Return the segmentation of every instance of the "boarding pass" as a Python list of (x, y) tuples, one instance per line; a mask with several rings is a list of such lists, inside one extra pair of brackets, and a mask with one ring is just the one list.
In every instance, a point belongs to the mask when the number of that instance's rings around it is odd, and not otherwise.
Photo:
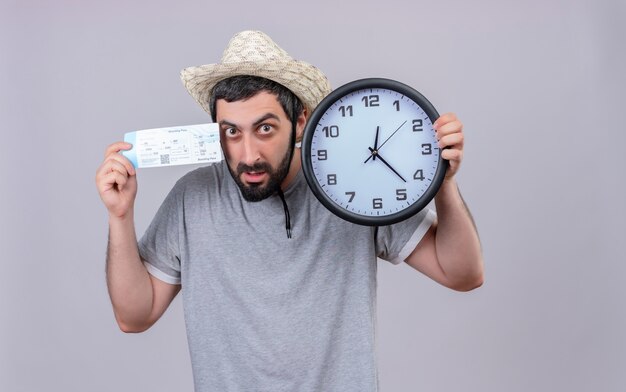
[(218, 162), (222, 160), (222, 153), (219, 141), (219, 129), (216, 123), (201, 124), (150, 129), (125, 133), (124, 141), (133, 145), (132, 149), (121, 153), (131, 161), (135, 168), (142, 168)]

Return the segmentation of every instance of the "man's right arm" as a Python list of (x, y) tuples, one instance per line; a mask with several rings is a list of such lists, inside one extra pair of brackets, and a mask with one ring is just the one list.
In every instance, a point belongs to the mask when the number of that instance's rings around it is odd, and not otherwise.
[(101, 198), (109, 213), (109, 239), (107, 251), (107, 284), (116, 319), (121, 330), (125, 332), (142, 332), (149, 328), (160, 318), (180, 289), (180, 285), (174, 285), (163, 282), (148, 273), (139, 255), (134, 224), (134, 204), (137, 188), (135, 167), (118, 151), (131, 148), (131, 144), (118, 142), (111, 145), (107, 148), (104, 161), (96, 173), (96, 183)]

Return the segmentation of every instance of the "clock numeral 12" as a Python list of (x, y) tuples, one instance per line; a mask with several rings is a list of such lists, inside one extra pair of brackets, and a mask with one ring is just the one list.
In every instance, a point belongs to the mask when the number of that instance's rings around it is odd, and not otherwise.
[(364, 103), (365, 107), (375, 107), (379, 106), (379, 96), (377, 95), (368, 95), (370, 96), (365, 96), (361, 99)]
[(383, 207), (382, 198), (374, 198), (373, 201), (373, 208), (376, 209), (382, 209)]
[(352, 105), (350, 105), (346, 107), (344, 106), (340, 106), (338, 110), (341, 112), (342, 117), (344, 117), (346, 116), (346, 112), (348, 112), (350, 117), (354, 116), (353, 115), (353, 109)]

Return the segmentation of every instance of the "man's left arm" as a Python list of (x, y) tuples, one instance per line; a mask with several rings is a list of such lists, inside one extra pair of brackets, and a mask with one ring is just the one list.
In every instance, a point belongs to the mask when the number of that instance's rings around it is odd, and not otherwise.
[(468, 291), (483, 285), (483, 263), (480, 243), (477, 231), (470, 213), (459, 191), (458, 186), (454, 177), (458, 170), (463, 156), (463, 125), (452, 112), (441, 116), (434, 124), (442, 157), (449, 161), (449, 167), (444, 180), (435, 198), (435, 203), (437, 211), (437, 220), (430, 228), (413, 251), (405, 260), (411, 266), (441, 284), (452, 289), (460, 291)]

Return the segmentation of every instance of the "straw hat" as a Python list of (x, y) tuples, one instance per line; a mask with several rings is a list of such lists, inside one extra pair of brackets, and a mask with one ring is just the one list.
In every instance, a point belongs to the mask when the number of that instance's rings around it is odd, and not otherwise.
[(260, 31), (243, 31), (233, 36), (223, 53), (220, 63), (185, 68), (181, 72), (181, 78), (187, 90), (206, 112), (210, 114), (209, 98), (213, 88), (219, 81), (237, 75), (250, 75), (263, 77), (274, 81), (286, 87), (298, 96), (311, 113), (322, 99), (331, 92), (329, 81), (320, 70), (310, 64), (293, 59), (268, 36)]

